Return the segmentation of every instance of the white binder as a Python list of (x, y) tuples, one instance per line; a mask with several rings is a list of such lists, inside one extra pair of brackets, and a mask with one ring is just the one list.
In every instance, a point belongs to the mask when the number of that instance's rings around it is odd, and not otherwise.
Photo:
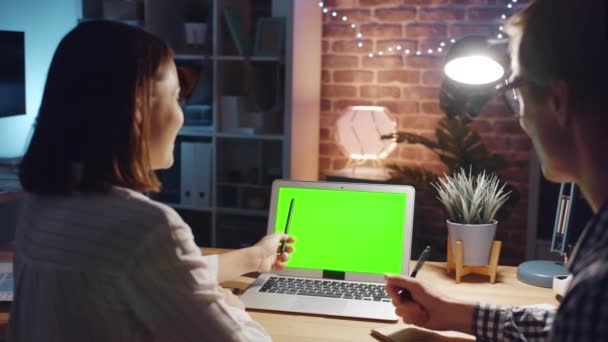
[(212, 151), (210, 143), (198, 142), (182, 142), (181, 145), (180, 200), (180, 204), (196, 208), (208, 208), (211, 204), (210, 200), (211, 196), (211, 155)]

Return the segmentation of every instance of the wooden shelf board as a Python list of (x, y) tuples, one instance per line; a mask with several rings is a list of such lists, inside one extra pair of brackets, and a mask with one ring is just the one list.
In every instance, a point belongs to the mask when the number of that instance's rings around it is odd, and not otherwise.
[(218, 187), (223, 186), (228, 187), (247, 188), (266, 189), (270, 189), (271, 185), (254, 184), (248, 183), (228, 182), (218, 182), (217, 185)]
[(212, 57), (215, 59), (219, 61), (247, 61), (272, 62), (284, 62), (284, 57), (282, 56), (232, 56), (220, 55), (222, 56), (218, 56)]
[(266, 140), (273, 140), (282, 141), (285, 137), (281, 134), (259, 134), (255, 133), (253, 134), (241, 133), (219, 132), (214, 135), (220, 138), (226, 138), (243, 139)]
[(193, 136), (208, 137), (212, 137), (216, 134), (212, 126), (184, 126), (180, 129), (179, 134), (181, 136)]
[(236, 208), (232, 208), (218, 207), (217, 210), (218, 213), (227, 214), (241, 215), (250, 216), (256, 216), (263, 217), (268, 215), (268, 210), (241, 209)]
[(208, 61), (213, 60), (213, 56), (201, 54), (180, 53), (176, 53), (174, 57), (175, 60), (182, 61)]
[(194, 211), (205, 212), (211, 212), (213, 209), (209, 207), (205, 207), (203, 208), (199, 207), (195, 207), (181, 204), (173, 203), (164, 203), (176, 209), (190, 210)]

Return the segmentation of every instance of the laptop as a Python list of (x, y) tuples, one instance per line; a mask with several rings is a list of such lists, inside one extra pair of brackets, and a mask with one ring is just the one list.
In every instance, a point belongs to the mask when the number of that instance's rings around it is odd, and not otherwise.
[(274, 274), (261, 274), (244, 293), (241, 298), (247, 309), (277, 311), (392, 321), (399, 320), (384, 288), (384, 273), (408, 275), (411, 246), (415, 192), (414, 187), (401, 185), (275, 180), (272, 185), (267, 233), (283, 232), (287, 229), (289, 234), (295, 238), (294, 249), (284, 271)]

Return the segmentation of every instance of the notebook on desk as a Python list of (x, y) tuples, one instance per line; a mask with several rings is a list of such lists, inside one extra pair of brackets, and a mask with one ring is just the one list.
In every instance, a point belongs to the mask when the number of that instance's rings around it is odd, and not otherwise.
[(383, 274), (408, 274), (410, 256), (415, 192), (414, 187), (400, 185), (323, 182), (309, 182), (279, 180), (273, 181), (267, 233), (283, 232), (288, 224), (289, 234), (295, 238), (294, 250), (285, 270), (277, 274), (261, 274), (240, 298), (248, 309), (269, 310), (395, 321), (397, 317), (384, 288)]

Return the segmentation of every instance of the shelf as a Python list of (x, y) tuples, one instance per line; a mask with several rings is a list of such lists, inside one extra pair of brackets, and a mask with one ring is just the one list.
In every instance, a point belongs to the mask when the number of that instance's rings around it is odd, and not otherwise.
[(252, 184), (248, 183), (227, 182), (218, 182), (217, 185), (219, 186), (232, 187), (239, 188), (243, 188), (262, 189), (269, 190), (271, 189), (271, 185)]
[(211, 61), (215, 60), (220, 61), (242, 61), (265, 62), (279, 62), (284, 63), (285, 60), (284, 56), (215, 56), (203, 54), (189, 53), (175, 53), (174, 60), (187, 62), (194, 61)]
[(178, 135), (181, 136), (208, 137), (214, 137), (232, 139), (244, 139), (261, 140), (282, 141), (284, 138), (284, 136), (280, 134), (259, 134), (255, 133), (251, 134), (247, 133), (216, 132), (215, 132), (211, 126), (185, 126), (180, 129)]
[(212, 210), (213, 209), (209, 207), (205, 208), (202, 208), (185, 205), (173, 203), (165, 203), (175, 209), (179, 209), (196, 211), (203, 212), (211, 212)]
[(280, 134), (255, 134), (237, 133), (219, 132), (214, 135), (219, 138), (224, 138), (243, 139), (266, 140), (282, 141), (284, 138), (284, 136)]
[(209, 61), (213, 60), (213, 57), (209, 55), (197, 54), (177, 53), (174, 57), (175, 60), (184, 62), (199, 61)]
[(266, 217), (268, 214), (268, 210), (260, 210), (246, 209), (218, 207), (216, 209), (218, 213), (229, 214), (240, 215), (253, 216), (262, 217)]
[(212, 137), (216, 134), (215, 133), (213, 129), (213, 126), (184, 126), (180, 129), (179, 134), (181, 136), (187, 136), (208, 137)]
[(284, 62), (284, 57), (282, 56), (217, 56), (213, 58), (219, 61), (238, 61), (271, 62)]
[[(316, 2), (293, 0), (144, 0), (134, 2), (140, 10), (138, 16), (147, 31), (167, 41), (172, 48), (182, 91), (180, 93), (185, 125), (179, 131), (173, 148), (173, 167), (157, 172), (164, 189), (152, 198), (179, 210), (182, 217), (192, 228), (198, 243), (218, 247), (240, 247), (256, 242), (265, 234), (271, 193), (271, 184), (274, 179), (318, 179), (318, 148), (309, 148), (319, 135), (319, 88), (321, 72), (321, 13)], [(202, 40), (185, 35), (184, 16), (192, 1), (208, 11), (207, 29)], [(85, 0), (83, 4), (84, 17), (104, 17), (103, 4), (115, 5), (113, 0)], [(259, 19), (272, 17), (285, 18), (284, 35), (280, 37), (270, 31), (258, 29)], [(209, 202), (180, 201), (185, 188), (200, 186)], [(226, 9), (236, 11), (242, 33), (227, 25)], [(237, 47), (233, 32), (248, 41)], [(265, 49), (256, 48), (256, 38), (264, 38)], [(260, 50), (272, 55), (261, 56)]]

